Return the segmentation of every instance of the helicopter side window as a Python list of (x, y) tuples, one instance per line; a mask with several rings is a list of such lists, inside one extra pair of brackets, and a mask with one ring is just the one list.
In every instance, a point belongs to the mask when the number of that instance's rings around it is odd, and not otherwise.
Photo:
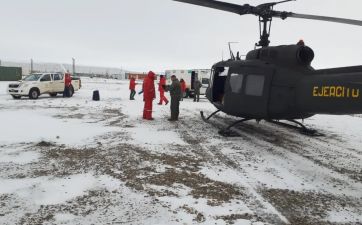
[(230, 83), (231, 89), (233, 93), (241, 93), (242, 87), (244, 76), (245, 75), (241, 74), (232, 73), (230, 76)]
[(246, 95), (257, 96), (262, 96), (264, 87), (265, 77), (261, 75), (248, 75), (246, 78), (246, 84), (245, 93)]

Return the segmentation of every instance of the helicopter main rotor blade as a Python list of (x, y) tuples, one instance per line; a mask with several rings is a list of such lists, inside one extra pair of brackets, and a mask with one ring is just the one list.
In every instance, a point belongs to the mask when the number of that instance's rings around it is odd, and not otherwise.
[(251, 14), (264, 18), (268, 18), (277, 17), (283, 19), (290, 17), (295, 18), (318, 20), (339, 23), (362, 26), (362, 21), (358, 20), (349, 19), (333, 17), (321, 16), (295, 13), (283, 11), (274, 11), (272, 7), (278, 4), (286, 2), (293, 1), (294, 0), (285, 0), (278, 2), (267, 3), (256, 6), (252, 6), (247, 4), (240, 5), (224, 2), (213, 0), (172, 0), (174, 1), (186, 3), (220, 10), (235, 13), (240, 15)]
[(318, 20), (331, 22), (347, 24), (353, 25), (362, 26), (362, 21), (358, 20), (349, 19), (332, 17), (321, 16), (313, 15), (302, 14), (292, 13), (286, 13), (287, 17), (300, 18), (305, 19)]
[(195, 5), (206, 7), (220, 10), (235, 13), (241, 15), (248, 14), (251, 12), (254, 7), (251, 6), (246, 4), (244, 5), (240, 5), (224, 2), (212, 0), (174, 0), (174, 1), (192, 4)]

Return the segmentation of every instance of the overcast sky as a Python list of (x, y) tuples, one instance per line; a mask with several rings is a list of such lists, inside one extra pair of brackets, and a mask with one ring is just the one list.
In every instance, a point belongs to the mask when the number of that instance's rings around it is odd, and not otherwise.
[[(9, 60), (26, 61), (32, 58), (36, 61), (47, 62), (71, 63), (71, 58), (75, 57), (79, 65), (115, 67), (138, 71), (197, 68), (210, 68), (212, 64), (222, 59), (222, 51), (227, 58), (227, 41), (237, 41), (241, 43), (233, 47), (243, 53), (253, 48), (258, 38), (258, 17), (250, 15), (244, 16), (167, 0), (4, 0), (0, 0), (1, 5), (0, 22), (0, 60)], [(290, 18), (284, 21), (275, 18), (272, 29), (271, 45), (296, 43), (301, 37), (315, 52), (314, 67), (319, 68), (355, 65), (362, 65), (362, 27), (324, 22), (295, 19)], [(362, 20), (362, 0), (300, 0), (279, 5), (275, 9), (299, 13), (343, 17)], [(226, 0), (232, 3), (257, 5), (269, 1), (253, 0)]]

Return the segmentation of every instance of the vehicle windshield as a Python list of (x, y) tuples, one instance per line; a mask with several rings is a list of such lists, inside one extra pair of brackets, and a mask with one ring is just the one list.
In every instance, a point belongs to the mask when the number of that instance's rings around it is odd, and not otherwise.
[(27, 81), (37, 81), (39, 79), (42, 74), (33, 74), (29, 75), (25, 78), (22, 80)]
[(207, 78), (202, 78), (202, 84), (209, 84), (209, 79)]

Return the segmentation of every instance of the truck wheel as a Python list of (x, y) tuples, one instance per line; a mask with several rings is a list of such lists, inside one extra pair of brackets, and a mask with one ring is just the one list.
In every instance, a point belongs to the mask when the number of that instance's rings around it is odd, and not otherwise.
[(18, 96), (12, 95), (13, 99), (21, 99), (21, 96)]
[(37, 99), (39, 96), (39, 91), (35, 88), (34, 88), (30, 90), (29, 93), (29, 98), (32, 99)]
[(50, 93), (48, 94), (52, 97), (56, 97), (58, 93)]

